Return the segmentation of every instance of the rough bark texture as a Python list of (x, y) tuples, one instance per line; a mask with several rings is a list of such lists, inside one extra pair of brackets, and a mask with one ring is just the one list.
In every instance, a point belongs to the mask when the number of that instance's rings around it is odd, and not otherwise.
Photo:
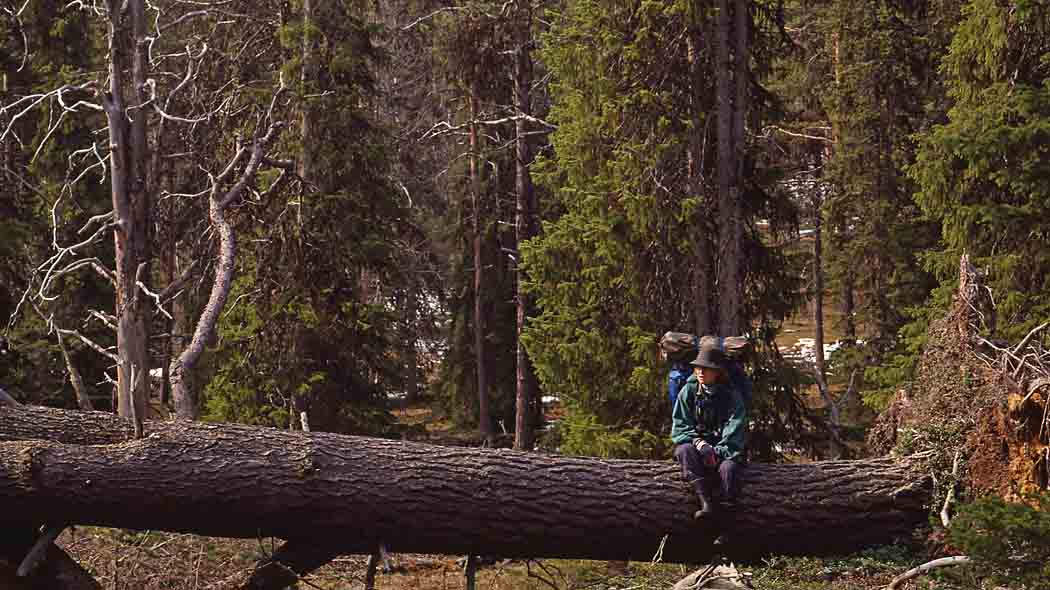
[(730, 167), (724, 174), (728, 177), (725, 191), (720, 191), (719, 218), (720, 241), (719, 274), (719, 328), (721, 334), (736, 334), (745, 332), (743, 281), (745, 265), (743, 243), (744, 215), (743, 201), (744, 197), (743, 175), (746, 158), (746, 122), (750, 93), (748, 40), (750, 19), (748, 0), (734, 0), (735, 24), (732, 28), (733, 59), (729, 60), (729, 1), (721, 2), (719, 12), (719, 67), (725, 70), (719, 72), (719, 95), (725, 97), (725, 104), (730, 104), (729, 76), (731, 72), (735, 85), (735, 95), (731, 100), (731, 107), (719, 107), (731, 111), (731, 129), (724, 129), (720, 117), (720, 133), (725, 131), (729, 146), (725, 147), (720, 135), (719, 150), (727, 149), (728, 153), (720, 163)]
[[(344, 553), (370, 553), (383, 542), (391, 551), (596, 559), (650, 560), (666, 534), (663, 560), (692, 562), (709, 558), (707, 544), (715, 532), (692, 521), (695, 502), (672, 462), (620, 461), (557, 457), (502, 450), (463, 449), (321, 433), (300, 434), (253, 427), (172, 422), (148, 422), (144, 439), (128, 441), (131, 424), (108, 414), (14, 407), (0, 409), (0, 441), (0, 463), (0, 499), (6, 515), (90, 525), (161, 530), (233, 537), (273, 536), (339, 547)], [(731, 527), (730, 555), (839, 553), (909, 535), (925, 518), (930, 485), (926, 477), (891, 459), (797, 465), (753, 465), (745, 471), (742, 505)]]
[(176, 415), (181, 420), (196, 420), (198, 412), (198, 404), (196, 392), (189, 387), (185, 375), (194, 369), (207, 344), (207, 340), (218, 320), (229, 294), (235, 269), (236, 249), (236, 238), (232, 227), (225, 217), (225, 207), (213, 193), (209, 208), (210, 220), (219, 237), (219, 258), (217, 262), (214, 281), (209, 299), (201, 315), (190, 343), (172, 363), (169, 370)]

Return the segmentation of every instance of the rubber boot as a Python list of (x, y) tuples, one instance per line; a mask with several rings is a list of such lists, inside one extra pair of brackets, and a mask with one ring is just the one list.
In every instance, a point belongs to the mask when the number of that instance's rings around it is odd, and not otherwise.
[(699, 503), (700, 509), (693, 513), (694, 519), (699, 520), (703, 519), (708, 520), (713, 519), (716, 514), (716, 507), (705, 487), (702, 481), (695, 482), (695, 490)]

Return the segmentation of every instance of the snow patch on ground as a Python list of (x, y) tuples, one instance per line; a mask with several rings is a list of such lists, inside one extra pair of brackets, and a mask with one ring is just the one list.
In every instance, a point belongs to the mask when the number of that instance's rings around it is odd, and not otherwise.
[[(816, 358), (816, 348), (815, 339), (811, 338), (800, 338), (793, 346), (782, 351), (784, 357), (799, 364), (811, 364), (815, 362)], [(824, 357), (826, 361), (845, 344), (841, 340), (824, 344)], [(856, 344), (863, 344), (863, 341), (858, 340)]]

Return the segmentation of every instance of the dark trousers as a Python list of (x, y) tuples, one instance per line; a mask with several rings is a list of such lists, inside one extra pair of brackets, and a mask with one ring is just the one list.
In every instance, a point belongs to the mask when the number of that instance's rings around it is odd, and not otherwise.
[(674, 450), (674, 456), (681, 469), (681, 475), (684, 480), (693, 484), (698, 494), (703, 494), (711, 500), (717, 489), (723, 502), (734, 502), (739, 494), (739, 475), (742, 464), (730, 459), (720, 461), (716, 466), (704, 465), (701, 455), (691, 442), (677, 445)]

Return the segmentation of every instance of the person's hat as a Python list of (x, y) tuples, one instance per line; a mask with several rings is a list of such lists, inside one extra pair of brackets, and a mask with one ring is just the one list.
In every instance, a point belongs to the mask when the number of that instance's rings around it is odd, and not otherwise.
[(689, 364), (696, 366), (722, 370), (724, 367), (724, 355), (720, 349), (712, 347), (701, 347), (698, 356)]

